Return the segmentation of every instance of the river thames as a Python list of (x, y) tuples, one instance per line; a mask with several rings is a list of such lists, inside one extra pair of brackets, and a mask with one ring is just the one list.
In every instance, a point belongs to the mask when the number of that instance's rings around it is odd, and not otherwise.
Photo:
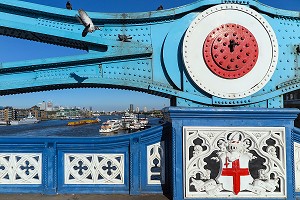
[[(114, 119), (116, 118), (121, 119), (121, 116), (105, 115), (98, 117), (102, 120), (100, 123), (75, 126), (67, 126), (67, 123), (71, 121), (77, 121), (75, 120), (55, 120), (41, 121), (35, 124), (18, 125), (12, 126), (0, 126), (0, 136), (11, 137), (100, 137), (113, 135), (120, 134), (129, 134), (125, 131), (120, 129), (119, 133), (104, 134), (100, 134), (99, 131), (101, 124), (109, 119)], [(159, 125), (159, 118), (149, 118), (149, 124), (151, 127), (154, 126)]]

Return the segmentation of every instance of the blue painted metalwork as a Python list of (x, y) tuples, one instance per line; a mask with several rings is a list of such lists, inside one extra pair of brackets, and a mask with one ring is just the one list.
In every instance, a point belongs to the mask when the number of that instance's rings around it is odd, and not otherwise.
[[(0, 95), (64, 88), (89, 87), (98, 87), (121, 88), (145, 92), (151, 94), (172, 98), (172, 105), (205, 107), (220, 106), (273, 107), (277, 108), (283, 106), (282, 95), (288, 92), (299, 89), (300, 85), (298, 76), (299, 58), (296, 49), (300, 42), (298, 34), (300, 30), (299, 13), (272, 8), (253, 0), (241, 1), (214, 0), (214, 1), (203, 0), (176, 8), (166, 10), (137, 13), (100, 13), (88, 12), (94, 23), (101, 28), (83, 38), (81, 34), (83, 27), (75, 18), (76, 11), (61, 9), (19, 1), (2, 0), (0, 4), (0, 34), (35, 41), (87, 50), (87, 55), (73, 56), (4, 63), (0, 67)], [(222, 3), (226, 4), (231, 3), (241, 5), (252, 8), (261, 14), (273, 28), (279, 45), (279, 57), (275, 72), (269, 82), (262, 89), (247, 97), (234, 99), (222, 98), (209, 94), (197, 87), (186, 72), (181, 53), (183, 37), (192, 20), (205, 9)], [(132, 36), (131, 42), (123, 42), (118, 40), (118, 34)]]
[[(128, 135), (112, 137), (92, 138), (85, 139), (81, 138), (57, 138), (51, 137), (43, 138), (39, 137), (35, 138), (21, 138), (17, 137), (5, 138), (1, 137), (0, 142), (0, 149), (1, 155), (5, 153), (8, 160), (11, 153), (20, 155), (18, 156), (22, 158), (22, 154), (40, 153), (42, 157), (41, 170), (41, 183), (21, 184), (16, 184), (16, 181), (9, 184), (3, 184), (4, 171), (9, 171), (2, 169), (1, 172), (3, 176), (0, 181), (0, 193), (42, 193), (46, 194), (69, 193), (97, 193), (114, 194), (112, 193), (125, 194), (160, 193), (167, 192), (168, 184), (148, 184), (147, 179), (147, 146), (162, 141), (166, 141), (169, 136), (164, 130), (167, 126), (159, 126), (139, 133), (135, 133)], [(124, 183), (99, 184), (91, 182), (85, 182), (74, 184), (67, 183), (67, 178), (65, 174), (69, 170), (65, 170), (66, 161), (67, 157), (64, 156), (69, 153), (89, 155), (90, 154), (124, 154)], [(89, 164), (83, 161), (74, 167), (74, 171), (85, 172), (92, 169), (88, 169)], [(37, 168), (38, 166), (25, 159), (28, 167)], [(16, 171), (25, 171), (26, 168), (16, 164)], [(0, 167), (7, 167), (2, 159)], [(29, 170), (29, 177), (32, 172)], [(104, 172), (107, 168), (103, 168)], [(92, 180), (88, 176), (87, 179)], [(12, 164), (11, 168), (15, 167)]]
[[(86, 54), (82, 55), (4, 63), (0, 64), (0, 95), (58, 89), (62, 88), (99, 87), (120, 88), (139, 91), (170, 98), (172, 105), (186, 107), (169, 108), (165, 110), (171, 124), (158, 127), (130, 135), (104, 138), (17, 138), (0, 138), (0, 151), (4, 163), (15, 164), (17, 180), (7, 183), (12, 178), (8, 175), (2, 176), (0, 192), (19, 193), (42, 192), (46, 194), (67, 193), (127, 193), (134, 194), (171, 192), (173, 199), (184, 199), (184, 177), (183, 154), (183, 130), (183, 126), (234, 127), (285, 127), (286, 157), (287, 163), (292, 163), (292, 170), (286, 171), (286, 199), (293, 199), (295, 195), (300, 196), (294, 189), (293, 142), (300, 143), (298, 128), (292, 130), (297, 110), (241, 108), (222, 109), (213, 107), (248, 107), (279, 108), (283, 106), (283, 94), (299, 89), (300, 37), (300, 13), (271, 8), (254, 0), (201, 0), (191, 4), (172, 9), (139, 13), (101, 13), (87, 12), (95, 24), (101, 28), (85, 37), (80, 36), (84, 27), (75, 19), (76, 11), (55, 8), (14, 0), (1, 0), (0, 5), (0, 34), (40, 42), (86, 50)], [(274, 67), (275, 71), (265, 85), (257, 91), (239, 98), (224, 98), (198, 86), (184, 61), (184, 39), (193, 21), (204, 16), (209, 9), (219, 4), (230, 7), (259, 13), (266, 21), (272, 28), (278, 43), (278, 62)], [(165, 169), (165, 184), (149, 181), (146, 175), (150, 173), (147, 155), (148, 147), (156, 144), (164, 141), (166, 166), (172, 166)], [(35, 171), (36, 175), (29, 180), (25, 178), (40, 165), (41, 172)], [(121, 41), (117, 35), (124, 35), (132, 37), (128, 42)], [(109, 177), (116, 169), (125, 171), (113, 177)], [(85, 177), (84, 173), (89, 170), (94, 171)], [(155, 163), (155, 170), (163, 170)], [(105, 178), (101, 171), (105, 171), (109, 176)], [(0, 169), (5, 170), (6, 165), (2, 164)], [(187, 107), (212, 107), (206, 108), (185, 108)], [(106, 159), (105, 167), (100, 164)], [(97, 178), (91, 175), (99, 173)], [(104, 185), (103, 180), (107, 181)]]
[[(238, 108), (234, 109), (228, 108), (197, 108), (175, 107), (169, 107), (164, 110), (168, 116), (168, 120), (172, 123), (172, 183), (172, 195), (174, 200), (177, 199), (179, 200), (189, 198), (185, 196), (186, 190), (183, 186), (185, 185), (184, 180), (184, 174), (187, 170), (187, 166), (184, 166), (184, 155), (188, 156), (188, 152), (185, 152), (182, 144), (185, 142), (183, 128), (187, 126), (197, 130), (197, 127), (206, 127), (211, 130), (215, 127), (223, 127), (228, 128), (233, 127), (237, 130), (244, 127), (285, 127), (286, 154), (287, 172), (287, 194), (286, 198), (279, 198), (282, 199), (295, 199), (294, 180), (294, 162), (293, 157), (294, 147), (294, 141), (299, 143), (299, 130), (294, 128), (293, 122), (299, 112), (298, 109), (279, 109), (245, 108)], [(206, 194), (205, 199), (224, 199), (213, 195)], [(203, 142), (203, 152), (205, 146), (208, 145), (207, 141)], [(266, 197), (261, 198), (257, 197), (254, 199), (265, 199)], [(295, 141), (293, 138), (293, 131), (295, 134)], [(184, 189), (181, 190), (177, 189), (180, 187)], [(203, 198), (195, 198), (199, 200)], [(268, 199), (272, 199), (269, 196)]]

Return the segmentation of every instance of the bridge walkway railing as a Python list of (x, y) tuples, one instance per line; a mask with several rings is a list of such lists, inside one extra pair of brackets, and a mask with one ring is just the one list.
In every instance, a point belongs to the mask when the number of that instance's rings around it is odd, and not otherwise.
[(0, 137), (0, 193), (31, 193), (54, 194), (129, 194), (134, 195), (150, 193), (166, 194), (168, 187), (166, 183), (170, 182), (167, 175), (169, 169), (164, 166), (169, 165), (167, 160), (169, 156), (165, 148), (169, 146), (167, 137), (170, 137), (167, 130), (170, 126), (165, 124), (160, 126), (154, 127), (140, 132), (124, 135), (105, 137), (97, 137), (91, 138), (79, 137), (75, 138), (71, 137)]

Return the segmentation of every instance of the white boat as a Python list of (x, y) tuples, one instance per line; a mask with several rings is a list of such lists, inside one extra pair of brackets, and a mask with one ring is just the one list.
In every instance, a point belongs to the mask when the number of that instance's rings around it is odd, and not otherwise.
[(137, 115), (134, 115), (136, 114), (126, 112), (122, 117), (122, 121), (126, 123), (127, 122), (132, 122), (132, 121), (137, 119)]
[(140, 130), (142, 128), (142, 124), (138, 121), (137, 120), (133, 121), (129, 126), (129, 129), (133, 130), (137, 131), (135, 130)]
[(119, 130), (122, 126), (122, 124), (121, 120), (115, 119), (111, 120), (109, 120), (103, 123), (100, 129), (99, 130), (100, 133), (104, 133), (115, 132)]
[(135, 121), (137, 120), (137, 115), (134, 115), (136, 114), (126, 112), (122, 117), (122, 124), (124, 129), (130, 129), (131, 124)]
[(23, 118), (22, 119), (18, 121), (16, 120), (10, 121), (10, 125), (16, 125), (31, 124), (38, 123), (39, 121), (36, 117), (32, 116), (30, 112), (28, 116), (29, 117)]
[(128, 129), (136, 131), (136, 130), (140, 130), (145, 128), (147, 125), (149, 121), (148, 122), (148, 118), (142, 118), (134, 120), (133, 120), (129, 125)]
[(138, 115), (131, 113), (126, 112), (122, 118), (123, 125), (124, 129), (134, 129), (136, 130), (145, 128), (146, 125), (147, 127), (148, 121), (149, 123), (148, 118), (144, 117), (142, 118), (138, 117)]
[(139, 121), (140, 125), (141, 123), (142, 128), (146, 126), (146, 124), (147, 126), (149, 122), (148, 118), (144, 117), (146, 118), (140, 118)]

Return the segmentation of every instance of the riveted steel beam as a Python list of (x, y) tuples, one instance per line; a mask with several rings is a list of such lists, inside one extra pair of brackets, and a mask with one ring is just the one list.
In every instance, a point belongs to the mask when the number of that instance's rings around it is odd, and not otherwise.
[(75, 16), (77, 11), (56, 8), (20, 1), (2, 0), (0, 4), (0, 34), (2, 35), (85, 50), (88, 52), (82, 55), (3, 63), (0, 64), (0, 95), (66, 88), (89, 87), (100, 87), (119, 88), (139, 91), (170, 98), (174, 105), (197, 106), (201, 107), (220, 106), (277, 107), (283, 107), (282, 94), (299, 89), (299, 73), (300, 13), (273, 8), (262, 4), (254, 0), (227, 0), (199, 1), (176, 8), (158, 11), (135, 13), (105, 13), (87, 12), (93, 23), (101, 29), (88, 33), (86, 37), (82, 37), (83, 26), (78, 22)]

